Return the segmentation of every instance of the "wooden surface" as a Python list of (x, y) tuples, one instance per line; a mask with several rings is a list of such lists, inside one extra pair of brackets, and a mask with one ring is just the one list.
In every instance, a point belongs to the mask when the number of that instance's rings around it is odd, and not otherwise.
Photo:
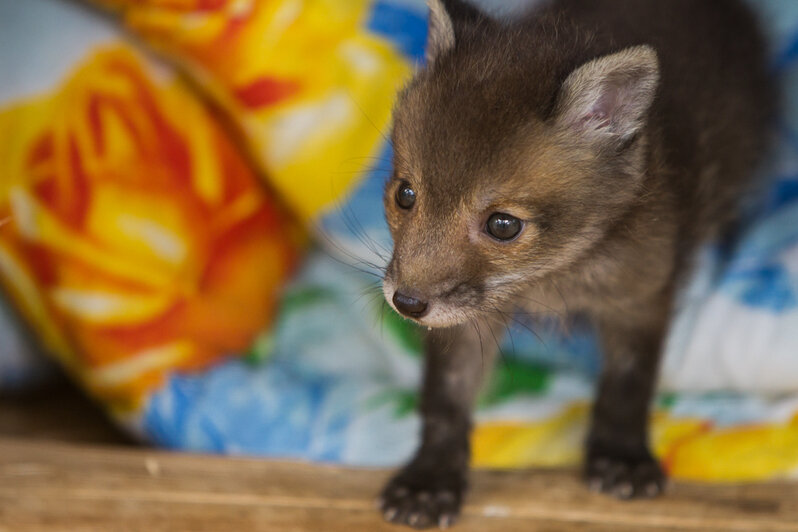
[[(0, 439), (0, 530), (92, 530), (281, 531), (375, 532), (398, 529), (381, 522), (373, 506), (374, 495), (387, 476), (385, 472), (252, 460), (163, 453), (131, 448), (113, 448)], [(798, 488), (794, 485), (756, 485), (732, 487), (673, 486), (668, 495), (660, 500), (623, 503), (588, 493), (571, 473), (556, 471), (504, 473), (478, 472), (473, 479), (474, 488), (458, 530), (488, 532), (593, 530), (598, 531), (798, 531)]]
[[(0, 398), (0, 531), (162, 531), (374, 532), (405, 530), (383, 523), (374, 507), (374, 498), (389, 473), (382, 471), (352, 470), (315, 465), (166, 453), (136, 447), (106, 420), (102, 413), (71, 388), (62, 386), (31, 395)], [(465, 532), (595, 531), (599, 532), (728, 531), (760, 532), (777, 531), (798, 531), (798, 484), (726, 486), (674, 485), (663, 499), (624, 503), (587, 492), (572, 471), (530, 471), (507, 473), (475, 472), (465, 514), (455, 530)]]

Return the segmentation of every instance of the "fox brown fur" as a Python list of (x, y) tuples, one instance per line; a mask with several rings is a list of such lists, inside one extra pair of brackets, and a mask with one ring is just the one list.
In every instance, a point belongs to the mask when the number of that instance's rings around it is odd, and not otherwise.
[(416, 457), (385, 487), (380, 504), (387, 520), (418, 527), (450, 525), (456, 517), (466, 488), (472, 404), (496, 343), (514, 309), (562, 314), (585, 313), (595, 323), (602, 339), (604, 362), (586, 448), (584, 476), (592, 488), (624, 498), (658, 495), (664, 487), (665, 475), (647, 447), (647, 417), (662, 346), (679, 288), (698, 246), (734, 221), (741, 200), (750, 192), (755, 167), (766, 147), (776, 96), (767, 68), (765, 46), (752, 13), (738, 0), (553, 0), (513, 22), (493, 20), (461, 0), (432, 0), (427, 63), (397, 99), (394, 124), (395, 173), (386, 188), (385, 206), (395, 248), (384, 279), (384, 294), (397, 310), (432, 329), (426, 341), (426, 367), (421, 406), (424, 433)]

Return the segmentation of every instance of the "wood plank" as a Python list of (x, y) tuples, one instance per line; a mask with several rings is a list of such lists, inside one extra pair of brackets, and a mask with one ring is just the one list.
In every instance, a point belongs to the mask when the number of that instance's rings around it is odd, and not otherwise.
[[(0, 530), (243, 530), (348, 532), (398, 530), (382, 522), (374, 508), (374, 497), (389, 472), (251, 459), (178, 454), (128, 448), (103, 448), (41, 442), (0, 439)], [(663, 499), (624, 503), (587, 492), (572, 472), (546, 470), (519, 472), (476, 472), (464, 517), (456, 530), (489, 532), (594, 530), (599, 531), (798, 531), (798, 485), (789, 483), (730, 486), (674, 485)]]

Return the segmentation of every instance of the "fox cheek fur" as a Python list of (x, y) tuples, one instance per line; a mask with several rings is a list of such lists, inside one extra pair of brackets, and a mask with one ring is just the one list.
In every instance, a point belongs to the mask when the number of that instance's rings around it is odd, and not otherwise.
[(584, 477), (590, 488), (622, 498), (655, 496), (663, 491), (666, 477), (648, 447), (647, 420), (662, 346), (680, 285), (698, 246), (734, 221), (741, 198), (750, 190), (754, 168), (766, 147), (767, 129), (778, 96), (767, 73), (764, 44), (751, 13), (737, 0), (696, 2), (692, 0), (548, 0), (537, 10), (513, 22), (496, 22), (461, 0), (431, 0), (427, 63), (399, 97), (394, 116), (395, 175), (386, 186), (385, 213), (394, 238), (394, 254), (385, 274), (384, 295), (397, 311), (431, 329), (426, 337), (425, 372), (421, 399), (422, 439), (415, 458), (386, 485), (380, 501), (386, 520), (418, 527), (448, 526), (456, 519), (466, 490), (472, 405), (512, 310), (585, 314), (597, 325), (604, 359), (585, 450)]

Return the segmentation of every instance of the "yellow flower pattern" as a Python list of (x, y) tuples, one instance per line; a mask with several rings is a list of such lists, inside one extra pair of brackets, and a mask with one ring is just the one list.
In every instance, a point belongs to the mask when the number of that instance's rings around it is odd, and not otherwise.
[(181, 64), (233, 118), (255, 160), (266, 173), (270, 183), (304, 221), (314, 221), (326, 210), (340, 207), (348, 191), (366, 171), (371, 157), (379, 156), (389, 122), (395, 94), (411, 73), (410, 64), (385, 40), (364, 31), (364, 21), (373, 2), (368, 0), (147, 0), (98, 0), (100, 4), (119, 10), (127, 26)]
[(123, 407), (135, 406), (170, 370), (202, 367), (224, 356), (247, 348), (256, 333), (271, 320), (277, 292), (295, 263), (299, 233), (262, 190), (256, 178), (204, 106), (178, 82), (156, 80), (136, 54), (122, 47), (102, 50), (86, 60), (55, 94), (14, 105), (0, 112), (0, 217), (11, 220), (0, 232), (0, 277), (9, 293), (52, 352), (96, 393)]

